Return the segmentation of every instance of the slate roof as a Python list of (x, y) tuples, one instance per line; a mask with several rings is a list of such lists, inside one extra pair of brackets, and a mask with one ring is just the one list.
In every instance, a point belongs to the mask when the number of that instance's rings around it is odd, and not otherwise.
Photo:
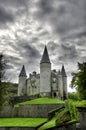
[(45, 47), (42, 58), (40, 62), (41, 63), (50, 63), (49, 55), (48, 54), (47, 47), (45, 45)]
[(24, 65), (23, 65), (22, 69), (19, 75), (19, 77), (27, 77)]
[(65, 70), (64, 65), (62, 65), (61, 73), (63, 77), (64, 75), (66, 77), (67, 76)]

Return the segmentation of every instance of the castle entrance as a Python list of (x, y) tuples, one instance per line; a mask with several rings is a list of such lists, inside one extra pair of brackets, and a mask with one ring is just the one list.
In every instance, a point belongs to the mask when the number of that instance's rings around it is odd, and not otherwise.
[(56, 97), (56, 92), (55, 93), (54, 91), (53, 96)]

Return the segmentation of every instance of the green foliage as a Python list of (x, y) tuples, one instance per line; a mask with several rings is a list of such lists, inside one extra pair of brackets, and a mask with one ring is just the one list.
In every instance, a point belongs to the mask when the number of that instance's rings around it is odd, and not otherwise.
[(18, 85), (10, 82), (2, 82), (3, 89), (2, 90), (2, 94), (3, 98), (2, 99), (4, 100), (3, 105), (8, 105), (8, 101), (10, 97), (18, 96), (17, 95), (17, 91)]
[(0, 84), (0, 105), (1, 107), (4, 103), (4, 98), (3, 94), (4, 90), (2, 86), (2, 84)]
[(55, 127), (55, 126), (59, 126), (63, 124), (64, 123), (68, 123), (66, 122), (70, 121), (71, 117), (70, 116), (69, 110), (66, 108), (63, 108), (59, 109), (56, 113), (55, 111), (55, 115), (43, 125), (37, 130), (44, 130)]
[(7, 62), (4, 55), (2, 54), (0, 54), (0, 84), (5, 77), (5, 75), (6, 63)]
[(65, 108), (61, 110), (56, 113), (56, 124), (57, 126), (62, 125), (62, 124), (67, 122), (71, 120), (71, 117), (68, 109), (66, 108)]
[(6, 62), (5, 58), (3, 54), (0, 54), (0, 105), (1, 107), (4, 103), (4, 101), (3, 92), (5, 91), (3, 85), (2, 84), (2, 80), (6, 79), (5, 78), (5, 74)]
[(43, 98), (39, 98), (32, 100), (20, 103), (16, 104), (15, 107), (19, 105), (23, 105), (34, 104), (63, 104), (64, 102), (64, 101), (51, 98), (45, 98), (47, 97)]
[(18, 126), (23, 127), (25, 127), (23, 126), (28, 127), (36, 127), (41, 124), (45, 122), (46, 120), (46, 118), (0, 118), (0, 127), (5, 127), (3, 126), (8, 127), (9, 125), (9, 127), (13, 126), (12, 127), (17, 126), (20, 127)]
[(76, 105), (74, 101), (69, 99), (70, 100), (67, 100), (66, 99), (65, 104), (69, 111), (70, 112), (71, 120), (75, 120), (73, 119), (78, 120), (79, 118), (78, 112), (76, 106)]
[(78, 93), (80, 99), (86, 99), (86, 62), (82, 63), (78, 63), (78, 72), (76, 73), (71, 74), (73, 75), (73, 77), (71, 83), (71, 87), (74, 88), (75, 87)]
[(64, 110), (65, 106), (64, 104), (63, 106), (61, 105), (62, 106), (58, 105), (60, 106), (48, 112), (48, 118), (49, 120), (53, 117), (59, 112), (57, 111), (61, 112), (60, 111)]
[(7, 61), (4, 55), (2, 54), (0, 54), (0, 106), (8, 104), (7, 103), (7, 101), (10, 96), (14, 96), (15, 95), (16, 96), (17, 91), (16, 87), (14, 88), (13, 86), (16, 86), (16, 83), (15, 85), (9, 82), (4, 82), (4, 79), (5, 81), (7, 77), (5, 75), (6, 70), (7, 66)]
[(52, 128), (56, 126), (56, 118), (54, 116), (52, 119), (47, 122), (39, 128), (36, 130), (46, 130), (50, 128)]
[(73, 93), (69, 92), (68, 95), (68, 99), (77, 100), (75, 101), (79, 100), (78, 93), (72, 92)]
[(86, 107), (86, 100), (84, 100), (80, 101), (74, 102), (74, 105), (77, 107)]
[(71, 119), (72, 120), (79, 120), (79, 114), (77, 108), (77, 107), (81, 106), (79, 107), (83, 107), (86, 106), (86, 100), (78, 101), (80, 100), (74, 101), (76, 100), (67, 99), (69, 100), (65, 100), (65, 104), (69, 111), (70, 111)]
[(10, 97), (12, 94), (12, 97), (17, 95), (17, 91), (18, 85), (14, 83), (8, 82), (4, 82), (2, 83), (8, 94)]

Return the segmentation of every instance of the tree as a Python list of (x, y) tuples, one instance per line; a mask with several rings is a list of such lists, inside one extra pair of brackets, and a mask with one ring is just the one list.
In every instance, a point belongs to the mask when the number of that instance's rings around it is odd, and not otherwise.
[(82, 63), (78, 63), (78, 72), (76, 73), (71, 74), (73, 75), (73, 77), (71, 83), (71, 87), (74, 88), (76, 88), (79, 95), (79, 98), (84, 99), (86, 99), (86, 62)]
[(5, 78), (5, 74), (6, 62), (5, 58), (3, 54), (0, 54), (0, 106), (3, 105), (4, 102), (3, 91), (4, 88), (2, 82)]

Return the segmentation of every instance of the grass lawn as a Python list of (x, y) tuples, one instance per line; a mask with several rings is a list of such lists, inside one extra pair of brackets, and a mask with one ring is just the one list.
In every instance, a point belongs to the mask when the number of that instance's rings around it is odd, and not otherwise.
[(13, 127), (17, 126), (22, 127), (36, 127), (41, 124), (45, 122), (47, 119), (45, 118), (0, 118), (0, 127), (5, 127), (3, 126), (8, 127)]
[(35, 104), (60, 104), (64, 103), (64, 101), (56, 99), (50, 98), (39, 98), (32, 100), (20, 103), (16, 104), (15, 107), (19, 106), (17, 105), (22, 105)]
[(76, 101), (73, 103), (77, 106), (75, 107), (80, 107), (78, 106), (82, 107), (86, 107), (86, 100), (81, 100), (83, 101)]
[[(56, 125), (56, 118), (54, 116), (53, 118), (43, 125), (37, 130), (44, 130), (55, 127)], [(67, 124), (77, 121), (75, 120), (70, 120), (72, 121), (68, 121)]]
[(39, 128), (38, 130), (45, 130), (49, 128), (55, 127), (56, 125), (55, 121), (56, 123), (56, 118), (54, 116), (52, 119)]

